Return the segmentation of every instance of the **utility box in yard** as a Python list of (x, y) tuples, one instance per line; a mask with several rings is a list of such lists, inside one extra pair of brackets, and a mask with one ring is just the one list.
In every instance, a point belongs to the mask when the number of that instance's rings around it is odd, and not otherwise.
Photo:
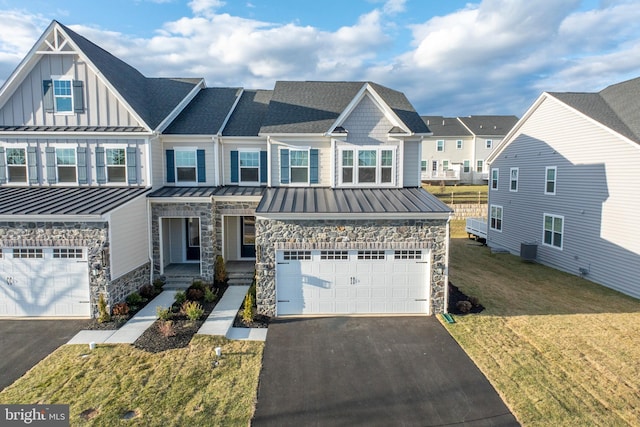
[(521, 243), (520, 256), (523, 261), (528, 262), (535, 262), (537, 255), (537, 243)]

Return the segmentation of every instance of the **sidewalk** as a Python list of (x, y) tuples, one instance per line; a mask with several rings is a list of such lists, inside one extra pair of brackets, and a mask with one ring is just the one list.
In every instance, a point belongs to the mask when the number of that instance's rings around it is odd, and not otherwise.
[[(267, 328), (233, 328), (233, 322), (249, 288), (248, 286), (229, 286), (221, 299), (202, 325), (197, 334), (206, 335), (221, 335), (233, 340), (266, 341)], [(97, 344), (114, 344), (123, 343), (132, 344), (148, 328), (157, 320), (156, 311), (157, 306), (168, 307), (174, 302), (176, 290), (168, 290), (161, 293), (149, 303), (124, 325), (119, 330), (84, 330), (75, 335), (67, 344), (88, 344), (93, 342)]]

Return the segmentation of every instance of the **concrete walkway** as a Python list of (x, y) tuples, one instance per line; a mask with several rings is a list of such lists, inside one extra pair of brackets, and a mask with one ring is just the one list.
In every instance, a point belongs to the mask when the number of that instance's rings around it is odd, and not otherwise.
[[(229, 286), (221, 299), (196, 334), (207, 335), (220, 335), (232, 340), (266, 341), (267, 328), (233, 328), (233, 322), (249, 288), (248, 286)], [(170, 307), (174, 301), (176, 290), (166, 290), (157, 296), (124, 325), (117, 330), (83, 330), (76, 334), (67, 344), (88, 344), (93, 342), (97, 344), (112, 344), (125, 343), (132, 344), (148, 328), (157, 320), (156, 311), (157, 306)]]

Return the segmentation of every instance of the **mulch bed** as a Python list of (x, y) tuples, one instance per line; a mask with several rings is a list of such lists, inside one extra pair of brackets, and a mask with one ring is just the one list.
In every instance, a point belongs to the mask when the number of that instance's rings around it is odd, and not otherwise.
[(136, 308), (134, 311), (130, 309), (128, 315), (123, 315), (111, 316), (111, 320), (107, 322), (98, 322), (97, 318), (91, 319), (86, 329), (91, 330), (116, 330), (121, 327), (137, 313), (143, 308), (161, 292), (157, 291), (154, 295), (144, 299)]
[[(482, 312), (485, 308), (476, 300), (478, 299), (468, 296), (464, 293), (457, 287), (450, 282), (449, 283), (449, 296), (448, 307), (449, 313), (458, 315), (475, 314)], [(468, 301), (472, 307), (467, 311), (461, 310), (462, 306), (458, 302)]]
[(242, 318), (242, 314), (243, 310), (241, 306), (234, 320), (233, 327), (240, 328), (268, 328), (269, 323), (271, 318), (267, 316), (256, 314), (252, 322), (247, 323), (246, 324)]

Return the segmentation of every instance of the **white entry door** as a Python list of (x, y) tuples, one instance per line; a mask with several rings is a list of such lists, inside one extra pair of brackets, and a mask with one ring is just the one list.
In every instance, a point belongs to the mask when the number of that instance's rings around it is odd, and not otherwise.
[(84, 248), (5, 248), (0, 259), (0, 316), (31, 317), (90, 317), (90, 304), (89, 271)]
[(430, 289), (429, 276), (428, 249), (420, 250), (301, 250), (285, 250), (277, 252), (276, 285), (277, 315), (338, 314), (428, 314)]

